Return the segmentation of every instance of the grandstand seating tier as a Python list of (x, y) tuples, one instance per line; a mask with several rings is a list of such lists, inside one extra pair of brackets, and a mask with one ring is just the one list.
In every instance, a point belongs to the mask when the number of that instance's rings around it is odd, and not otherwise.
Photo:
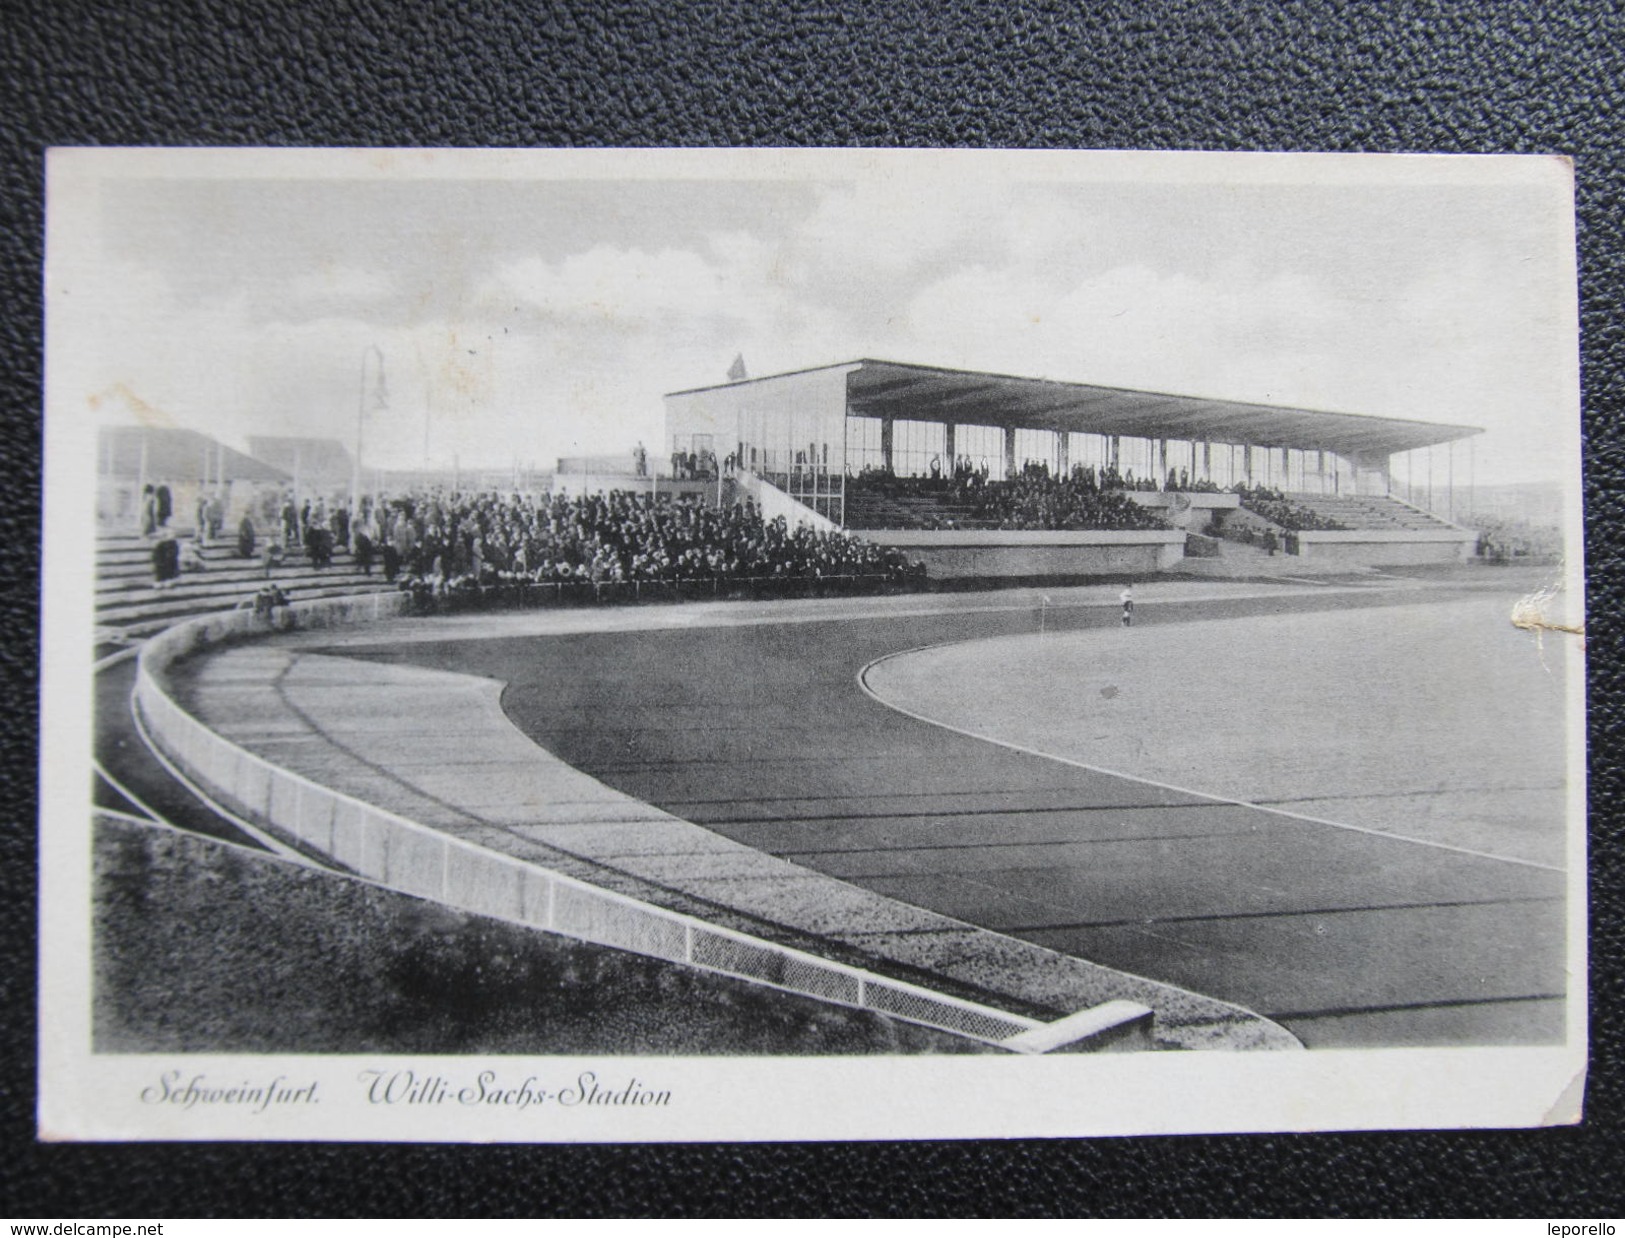
[(141, 638), (194, 615), (232, 609), (252, 597), (269, 579), (292, 598), (300, 600), (395, 588), (376, 568), (370, 576), (355, 569), (351, 555), (335, 551), (331, 566), (320, 570), (311, 566), (300, 548), (291, 548), (268, 578), (262, 560), (237, 558), (234, 541), (223, 540), (201, 552), (208, 567), (202, 572), (185, 572), (168, 589), (156, 589), (152, 581), (151, 541), (132, 535), (105, 535), (98, 539), (96, 553), (95, 624), (100, 637)]
[(1437, 531), (1455, 529), (1452, 524), (1393, 498), (1381, 496), (1329, 496), (1309, 494), (1287, 493), (1287, 499), (1351, 530)]

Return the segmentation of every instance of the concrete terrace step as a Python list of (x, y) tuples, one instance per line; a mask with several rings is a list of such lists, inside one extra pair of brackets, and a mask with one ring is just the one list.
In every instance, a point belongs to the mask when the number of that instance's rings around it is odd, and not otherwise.
[[(267, 579), (263, 565), (251, 565), (241, 561), (227, 561), (222, 564), (211, 564), (202, 571), (184, 571), (176, 588), (227, 583), (244, 584)], [(350, 563), (336, 563), (326, 568), (317, 569), (304, 562), (294, 561), (273, 569), (270, 578), (280, 580), (306, 576), (321, 578), (355, 576), (365, 579), (365, 575)], [(96, 591), (98, 599), (116, 600), (119, 596), (135, 591), (152, 588), (154, 583), (151, 571), (97, 578)], [(375, 568), (375, 576), (381, 569)]]
[[(158, 603), (142, 608), (132, 608), (128, 616), (115, 617), (99, 612), (96, 620), (99, 633), (110, 634), (119, 633), (132, 638), (149, 636), (181, 621), (199, 615), (234, 609), (238, 603), (253, 596), (249, 595), (219, 604), (180, 603), (176, 604)], [(344, 585), (322, 588), (284, 588), (292, 601), (304, 601), (318, 598), (346, 596), (361, 593), (388, 591), (394, 587), (377, 584), (371, 587)]]
[[(142, 565), (150, 565), (153, 542), (146, 542), (134, 547), (110, 549), (98, 544), (96, 559), (97, 567), (130, 567)], [(237, 559), (235, 539), (222, 538), (209, 544), (203, 550), (204, 556)], [(284, 549), (287, 557), (305, 557), (302, 545)], [(261, 538), (257, 543), (256, 560), (262, 557), (266, 541)], [(335, 548), (334, 557), (348, 556), (350, 551)], [(251, 560), (239, 559), (244, 563)]]
[[(98, 552), (96, 561), (99, 567), (131, 569), (150, 565), (152, 545), (138, 551)], [(262, 561), (266, 542), (257, 543), (256, 553), (247, 559), (236, 554), (235, 541), (222, 540), (211, 543), (201, 550), (206, 559), (232, 561), (244, 563)], [(288, 558), (307, 558), (303, 546), (284, 549), (284, 556)], [(335, 560), (350, 556), (350, 551), (336, 547), (333, 552)], [(188, 544), (185, 539), (180, 539), (183, 545)]]
[[(96, 557), (95, 622), (99, 637), (111, 641), (145, 637), (193, 616), (233, 609), (256, 594), (267, 583), (276, 583), (293, 601), (394, 589), (377, 569), (370, 575), (359, 572), (350, 553), (336, 553), (330, 566), (317, 571), (299, 548), (287, 553), (282, 564), (267, 577), (262, 559), (236, 557), (234, 539), (224, 537), (202, 552), (208, 566), (203, 572), (183, 573), (171, 587), (160, 591), (153, 586), (151, 563), (152, 540), (134, 535), (98, 538)], [(183, 537), (189, 530), (177, 529)]]
[[(228, 583), (245, 584), (265, 581), (266, 575), (263, 565), (243, 560), (228, 560), (223, 562), (212, 560), (205, 571), (183, 573), (178, 590), (187, 586), (209, 586)], [(116, 601), (121, 595), (153, 588), (152, 575), (149, 571), (98, 577), (95, 588), (98, 601)], [(297, 561), (273, 570), (271, 578), (279, 580), (306, 575), (319, 579), (352, 576), (364, 581), (368, 576), (350, 564), (336, 562), (330, 567), (318, 569)]]
[(1308, 494), (1288, 494), (1289, 499), (1320, 514), (1336, 520), (1357, 530), (1390, 530), (1433, 531), (1455, 528), (1449, 522), (1391, 498), (1372, 496), (1327, 496)]
[(275, 584), (292, 598), (308, 596), (318, 591), (324, 594), (349, 591), (367, 592), (398, 587), (378, 574), (368, 577), (357, 575), (312, 574), (307, 576), (277, 576), (268, 581), (262, 577), (248, 582), (222, 582), (213, 587), (187, 590), (178, 587), (160, 590), (150, 586), (144, 590), (120, 595), (110, 602), (99, 601), (96, 610), (97, 622), (116, 622), (139, 611), (169, 613), (189, 608), (200, 611), (227, 609), (245, 598), (252, 598), (266, 583)]
[(369, 577), (358, 574), (313, 573), (299, 576), (277, 576), (268, 581), (262, 576), (240, 581), (218, 581), (203, 585), (187, 587), (181, 586), (160, 590), (149, 584), (142, 589), (122, 591), (110, 596), (98, 595), (96, 610), (98, 619), (113, 619), (129, 611), (160, 602), (173, 605), (185, 602), (209, 609), (233, 604), (244, 597), (251, 597), (267, 583), (273, 583), (290, 593), (312, 589), (343, 589), (366, 590), (387, 584), (379, 573)]

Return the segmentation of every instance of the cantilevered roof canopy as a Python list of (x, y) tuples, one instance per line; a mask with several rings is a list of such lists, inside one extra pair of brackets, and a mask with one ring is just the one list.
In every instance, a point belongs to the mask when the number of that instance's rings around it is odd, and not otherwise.
[(1128, 436), (1152, 439), (1179, 439), (1335, 452), (1340, 454), (1397, 453), (1481, 434), (1478, 427), (1295, 408), (865, 359), (825, 369), (846, 369), (849, 415)]

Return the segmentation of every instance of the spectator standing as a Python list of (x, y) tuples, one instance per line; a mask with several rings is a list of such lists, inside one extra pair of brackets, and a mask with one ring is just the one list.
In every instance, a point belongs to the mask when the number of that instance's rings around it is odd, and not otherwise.
[(332, 533), (322, 524), (313, 521), (306, 525), (305, 536), (305, 548), (312, 567), (317, 570), (323, 569), (331, 563)]
[(397, 513), (394, 518), (394, 529), (384, 540), (383, 565), (386, 580), (394, 581), (402, 564), (411, 552), (414, 540), (410, 522), (404, 513)]
[(159, 536), (152, 549), (152, 561), (154, 576), (154, 587), (159, 590), (170, 588), (178, 577), (180, 572), (180, 555), (178, 542), (174, 534), (164, 525), (159, 531)]
[(355, 563), (363, 573), (370, 576), (375, 545), (378, 533), (372, 514), (369, 510), (354, 529), (353, 535)]

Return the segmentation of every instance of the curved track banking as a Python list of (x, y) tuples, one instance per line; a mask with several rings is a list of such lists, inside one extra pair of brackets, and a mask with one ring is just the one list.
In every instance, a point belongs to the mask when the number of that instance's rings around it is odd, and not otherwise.
[(104, 664), (95, 675), (95, 718), (93, 803), (99, 808), (150, 819), (213, 838), (258, 850), (266, 849), (261, 840), (244, 830), (240, 824), (226, 819), (175, 776), (175, 772), (154, 754), (136, 723), (130, 704), (137, 664), (132, 657)]
[[(899, 713), (867, 695), (857, 679), (861, 667), (907, 648), (1034, 630), (1033, 612), (998, 610), (554, 635), (343, 644), (336, 655), (408, 663), (505, 680), (504, 709), (535, 742), (613, 787), (737, 841), (894, 898), (1096, 962), (1236, 1002), (1283, 1023), (1311, 1046), (1546, 1042), (1563, 1037), (1564, 876), (1543, 868), (1313, 821), (1125, 777), (990, 742)], [(1416, 591), (1367, 592), (1140, 605), (1141, 620), (1152, 624), (1418, 601)], [(1045, 620), (1053, 630), (1115, 626), (1116, 612), (1102, 607), (1049, 608)], [(1461, 591), (1439, 585), (1427, 596), (1456, 597)]]

